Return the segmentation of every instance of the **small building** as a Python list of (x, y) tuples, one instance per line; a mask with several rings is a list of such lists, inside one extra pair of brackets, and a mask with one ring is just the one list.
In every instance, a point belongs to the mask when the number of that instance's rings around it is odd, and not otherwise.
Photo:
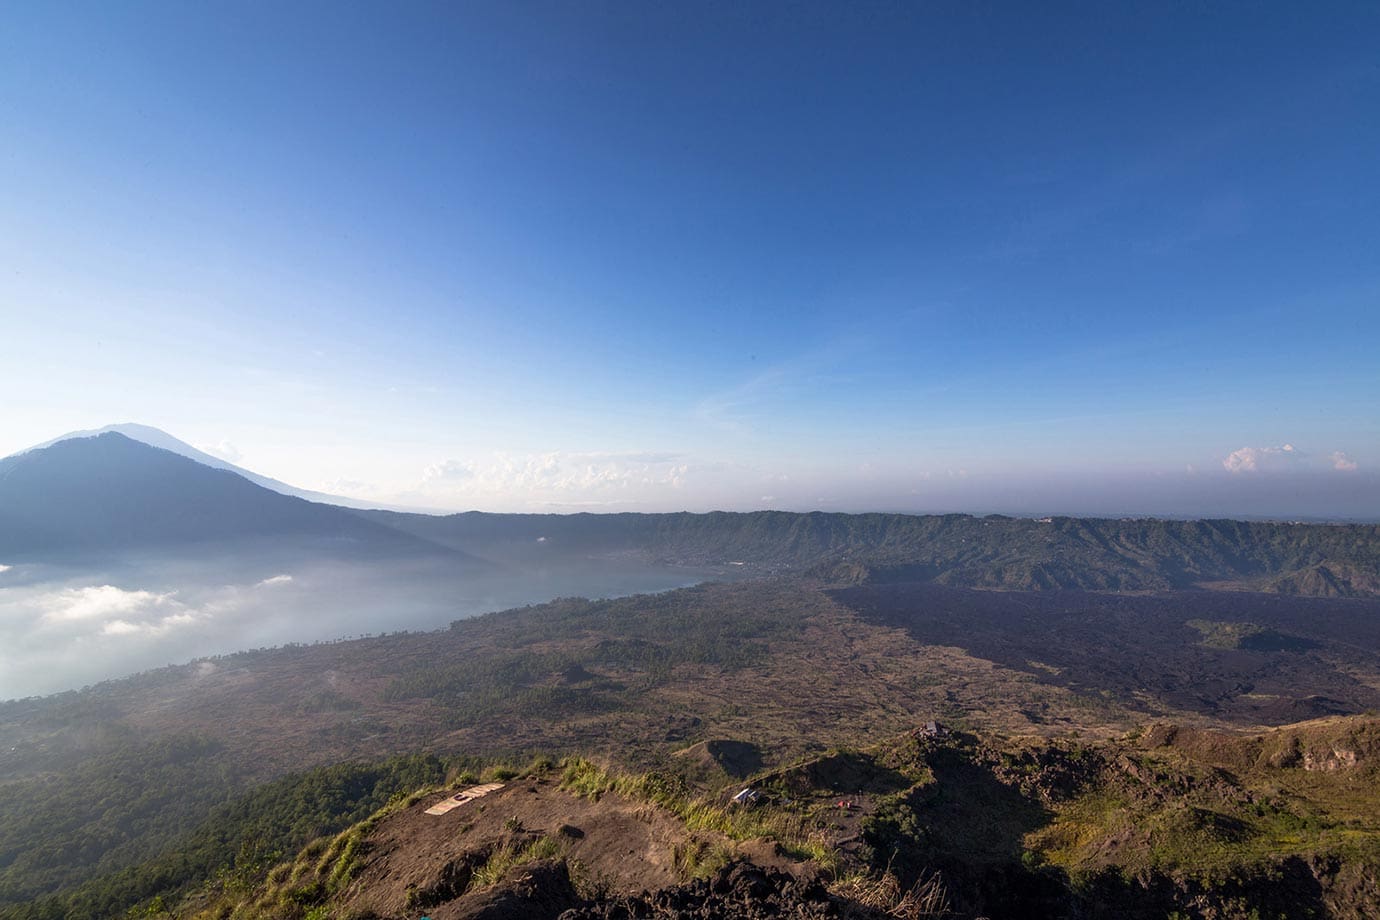
[(916, 737), (940, 738), (948, 735), (948, 729), (940, 723), (936, 721), (929, 721), (914, 732)]
[(751, 805), (758, 801), (760, 797), (760, 792), (748, 786), (736, 794), (732, 798), (732, 802), (739, 805)]

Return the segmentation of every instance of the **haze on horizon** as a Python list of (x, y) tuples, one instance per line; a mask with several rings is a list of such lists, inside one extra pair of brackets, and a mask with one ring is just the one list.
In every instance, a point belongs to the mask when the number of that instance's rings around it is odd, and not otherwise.
[(547, 4), (207, 6), (81, 3), (14, 7), (0, 36), (0, 322), (0, 456), (72, 431), (131, 421), (155, 426), (238, 465), (307, 489), (429, 509), (536, 511), (778, 508), (1380, 519), (1380, 263), (1380, 71), (1374, 55), (1380, 8), (1342, 3), (1307, 8), (936, 5)]

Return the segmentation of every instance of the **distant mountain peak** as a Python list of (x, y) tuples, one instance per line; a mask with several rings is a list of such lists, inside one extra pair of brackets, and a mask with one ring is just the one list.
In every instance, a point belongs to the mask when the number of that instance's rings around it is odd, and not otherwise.
[(229, 545), (268, 541), (357, 555), (426, 553), (467, 561), (466, 555), (394, 529), (337, 506), (278, 492), (224, 462), (210, 464), (112, 429), (64, 439), (0, 460), (0, 555), (23, 559), (62, 559), (74, 552), (105, 554), (146, 548), (218, 543)]
[(100, 428), (72, 431), (26, 449), (17, 453), (26, 453), (47, 448), (61, 442), (74, 439), (95, 437), (109, 433), (117, 433), (153, 446), (163, 446), (159, 441), (181, 445), (188, 449), (193, 449), (166, 432), (154, 427), (132, 422), (124, 422), (104, 426)]
[(391, 507), (380, 503), (363, 501), (321, 492), (299, 488), (275, 479), (256, 473), (195, 447), (156, 427), (133, 422), (122, 422), (95, 429), (73, 431), (20, 452), (25, 453), (48, 448), (64, 441), (96, 437), (113, 433), (147, 445), (169, 451), (206, 466), (235, 473), (262, 487), (281, 494), (320, 503), (325, 503), (358, 510), (367, 510)]

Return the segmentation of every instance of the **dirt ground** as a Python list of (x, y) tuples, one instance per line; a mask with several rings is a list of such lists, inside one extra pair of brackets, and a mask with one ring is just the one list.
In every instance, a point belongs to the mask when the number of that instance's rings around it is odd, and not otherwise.
[(435, 920), (472, 913), (448, 902), (464, 888), (471, 871), (484, 863), (491, 852), (548, 837), (555, 840), (577, 883), (617, 895), (631, 895), (679, 882), (674, 855), (691, 842), (681, 823), (659, 808), (606, 793), (597, 803), (560, 790), (553, 779), (521, 780), (441, 815), (427, 815), (426, 810), (454, 793), (439, 793), (385, 820), (372, 833), (362, 869), (343, 900), (345, 909), (387, 917), (429, 916)]

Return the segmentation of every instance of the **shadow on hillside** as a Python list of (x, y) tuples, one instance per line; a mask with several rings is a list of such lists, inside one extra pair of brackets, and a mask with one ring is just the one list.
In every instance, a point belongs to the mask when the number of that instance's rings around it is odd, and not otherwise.
[(761, 749), (755, 744), (741, 740), (710, 740), (706, 744), (707, 752), (727, 775), (736, 779), (743, 779), (761, 770), (764, 763)]
[(997, 780), (990, 771), (954, 749), (939, 749), (926, 759), (935, 779), (897, 803), (881, 808), (868, 824), (867, 841), (873, 848), (876, 868), (894, 871), (905, 888), (938, 872), (947, 888), (952, 908), (964, 916), (1006, 917), (1059, 916), (1068, 901), (1068, 879), (1061, 873), (1031, 870), (1022, 860), (1026, 835), (1046, 825), (1053, 815), (1039, 803)]
[(1054, 815), (1038, 801), (997, 779), (985, 765), (973, 761), (961, 750), (941, 749), (926, 758), (935, 780), (894, 804), (880, 808), (867, 825), (866, 840), (873, 847), (875, 868), (896, 873), (904, 889), (937, 876), (942, 880), (953, 915), (1003, 920), (1031, 918), (1159, 920), (1178, 911), (1190, 916), (1277, 916), (1320, 917), (1330, 916), (1319, 875), (1303, 858), (1291, 857), (1206, 882), (1151, 870), (1131, 876), (1112, 868), (1074, 882), (1064, 870), (1044, 864), (1023, 846), (1027, 835), (1047, 825)]
[[(1319, 918), (1336, 915), (1325, 898), (1323, 883), (1305, 858), (1288, 857), (1273, 864), (1206, 883), (1192, 878), (1175, 879), (1157, 872), (1130, 878), (1117, 869), (1106, 869), (1081, 884), (1071, 910), (1062, 914), (1092, 920), (1159, 920), (1172, 915)], [(1363, 912), (1354, 916), (1369, 916)]]

